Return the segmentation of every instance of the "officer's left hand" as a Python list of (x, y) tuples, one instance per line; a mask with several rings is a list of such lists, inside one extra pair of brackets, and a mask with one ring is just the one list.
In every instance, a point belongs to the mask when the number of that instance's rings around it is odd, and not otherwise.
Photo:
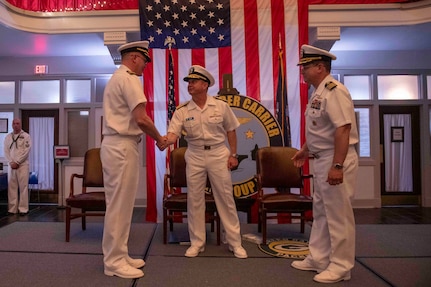
[(329, 171), (327, 181), (330, 185), (337, 185), (343, 183), (343, 170), (341, 169), (336, 169), (332, 167)]

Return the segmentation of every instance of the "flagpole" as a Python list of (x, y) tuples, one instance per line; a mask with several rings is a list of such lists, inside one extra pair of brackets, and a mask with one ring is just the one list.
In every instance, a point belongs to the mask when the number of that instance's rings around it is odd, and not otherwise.
[[(172, 36), (167, 36), (164, 42), (165, 47), (167, 44), (169, 50), (168, 71), (168, 79), (167, 100), (168, 104), (167, 109), (167, 129), (171, 119), (176, 108), (175, 93), (175, 84), (174, 65), (172, 53), (172, 46), (175, 45), (175, 40)], [(166, 166), (168, 173), (169, 171), (170, 154), (177, 144), (170, 144), (167, 150), (166, 159)]]
[[(286, 142), (285, 117), (285, 109), (284, 88), (284, 75), (281, 75), (282, 77), (279, 76), (279, 80), (280, 78), (282, 82), (281, 85), (281, 128), (283, 133), (283, 137)], [(282, 73), (283, 71), (283, 55), (281, 38), (281, 34), (279, 32), (279, 63), (280, 67), (279, 72)], [(284, 145), (286, 146), (287, 144), (285, 141)]]
[(276, 99), (278, 104), (277, 114), (277, 118), (279, 122), (283, 134), (284, 146), (291, 146), (290, 126), (288, 114), (288, 102), (286, 90), (286, 81), (284, 65), (284, 57), (283, 53), (282, 38), (280, 33), (279, 36), (279, 51), (278, 55), (279, 69), (278, 81), (277, 90), (277, 95)]

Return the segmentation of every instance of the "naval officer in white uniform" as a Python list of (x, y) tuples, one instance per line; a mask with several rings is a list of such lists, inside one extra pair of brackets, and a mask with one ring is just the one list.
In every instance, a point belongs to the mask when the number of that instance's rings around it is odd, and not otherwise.
[(164, 149), (164, 141), (146, 112), (146, 104), (147, 100), (144, 94), (142, 84), (139, 78), (150, 59), (148, 51), (149, 41), (139, 41), (122, 45), (118, 49), (122, 58), (122, 64), (113, 75), (105, 88), (103, 102), (103, 139), (101, 147), (101, 159), (103, 168), (104, 184), (106, 199), (106, 210), (102, 246), (104, 257), (104, 273), (109, 276), (116, 276), (124, 278), (138, 278), (145, 275), (141, 269), (145, 264), (143, 259), (132, 259), (129, 255), (127, 246), (129, 235), (134, 204), (139, 182), (139, 161), (138, 144), (144, 132), (156, 141), (159, 149)]
[[(229, 249), (238, 258), (247, 258), (247, 251), (242, 247), (239, 221), (232, 189), (232, 180), (230, 170), (238, 165), (236, 128), (240, 125), (232, 110), (228, 104), (207, 94), (208, 88), (214, 84), (214, 78), (206, 69), (199, 65), (195, 65), (190, 68), (189, 73), (184, 79), (188, 84), (188, 92), (193, 98), (176, 109), (169, 125), (167, 137), (167, 144), (175, 143), (184, 129), (188, 147), (185, 155), (187, 183), (188, 225), (191, 245), (185, 253), (185, 257), (196, 257), (199, 253), (204, 251), (206, 239), (205, 220), (205, 190), (208, 175), (219, 215), (226, 233), (226, 240), (229, 245)], [(226, 146), (226, 138), (229, 146)]]
[(323, 283), (333, 283), (350, 279), (355, 259), (355, 221), (351, 203), (355, 189), (358, 167), (358, 157), (354, 145), (359, 141), (353, 102), (349, 92), (344, 85), (334, 79), (330, 74), (332, 60), (336, 60), (336, 56), (324, 50), (304, 44), (301, 48), (302, 54), (299, 63), (304, 80), (315, 88), (305, 112), (306, 124), (306, 142), (293, 158), (296, 166), (302, 166), (310, 154), (314, 155), (314, 183), (313, 206), (313, 221), (309, 244), (310, 255), (303, 261), (293, 261), (292, 267), (302, 270), (311, 270), (319, 272), (314, 277), (315, 281)]

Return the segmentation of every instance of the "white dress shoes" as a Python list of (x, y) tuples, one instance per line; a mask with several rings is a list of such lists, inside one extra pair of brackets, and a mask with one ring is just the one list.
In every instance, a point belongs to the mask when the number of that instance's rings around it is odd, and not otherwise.
[(135, 268), (139, 269), (145, 266), (145, 261), (142, 259), (135, 259), (128, 256), (126, 258), (127, 263), (131, 266)]
[(324, 269), (319, 269), (309, 257), (306, 257), (304, 260), (300, 261), (293, 261), (291, 264), (292, 267), (299, 270), (308, 271), (315, 271), (318, 273), (322, 272), (323, 270)]
[(199, 253), (204, 252), (205, 248), (206, 247), (202, 247), (190, 246), (187, 250), (185, 254), (185, 256), (190, 258), (198, 256)]
[(233, 252), (235, 256), (236, 257), (242, 259), (246, 259), (248, 256), (246, 251), (242, 246), (234, 247), (229, 246), (229, 251)]
[(321, 273), (314, 276), (313, 280), (322, 283), (334, 283), (342, 281), (346, 281), (351, 279), (351, 276), (350, 271), (344, 274), (345, 275), (340, 275), (332, 272), (328, 270), (324, 270), (326, 271), (322, 271)]
[(117, 268), (109, 268), (105, 267), (104, 272), (105, 275), (110, 276), (116, 276), (118, 277), (130, 279), (143, 277), (144, 275), (143, 271), (139, 269), (133, 267), (128, 264), (125, 265)]

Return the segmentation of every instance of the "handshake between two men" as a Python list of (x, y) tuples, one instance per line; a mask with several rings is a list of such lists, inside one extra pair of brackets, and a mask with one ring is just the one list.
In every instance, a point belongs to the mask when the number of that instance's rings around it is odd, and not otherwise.
[(178, 137), (175, 134), (171, 133), (166, 134), (168, 135), (162, 136), (160, 137), (158, 141), (156, 141), (156, 145), (159, 149), (161, 151), (165, 150), (169, 145), (175, 143)]

